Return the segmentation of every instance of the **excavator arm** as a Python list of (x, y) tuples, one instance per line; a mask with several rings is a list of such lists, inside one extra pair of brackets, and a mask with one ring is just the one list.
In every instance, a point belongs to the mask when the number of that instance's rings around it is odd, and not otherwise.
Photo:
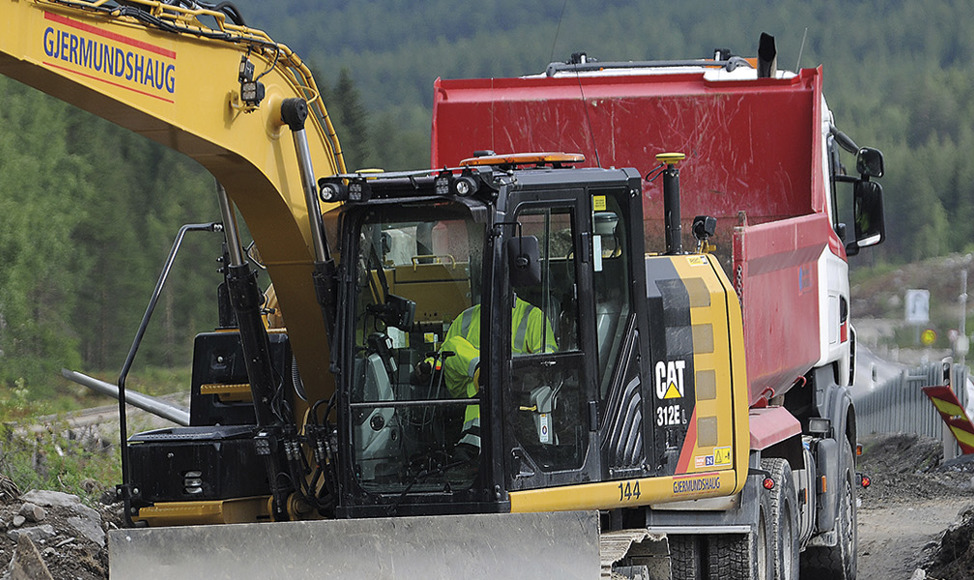
[[(225, 2), (213, 8), (176, 0), (172, 4), (151, 0), (0, 0), (0, 72), (193, 158), (210, 171), (242, 214), (262, 254), (283, 312), (315, 312), (319, 310), (312, 281), (315, 239), (308, 213), (298, 154), (280, 108), (286, 99), (305, 99), (310, 112), (305, 127), (308, 152), (316, 170), (322, 176), (345, 172), (340, 146), (310, 72), (297, 55), (259, 30), (246, 27), (233, 5)], [(321, 316), (296, 316), (285, 321), (308, 394), (315, 399), (327, 397), (334, 388), (328, 370), (327, 333)]]

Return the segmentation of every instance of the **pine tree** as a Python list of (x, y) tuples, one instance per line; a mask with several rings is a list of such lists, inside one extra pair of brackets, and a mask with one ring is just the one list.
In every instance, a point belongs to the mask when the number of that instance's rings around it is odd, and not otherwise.
[(344, 67), (340, 73), (338, 82), (333, 94), (333, 102), (332, 107), (337, 109), (339, 113), (340, 123), (344, 130), (339, 136), (342, 144), (348, 169), (352, 171), (368, 167), (372, 161), (372, 149), (369, 138), (368, 115), (361, 102), (359, 93), (348, 69)]
[(49, 394), (61, 367), (79, 363), (76, 332), (71, 328), (70, 317), (83, 274), (84, 254), (74, 243), (73, 236), (86, 213), (86, 201), (93, 192), (85, 182), (90, 170), (69, 148), (65, 124), (67, 106), (7, 79), (0, 79), (0, 91), (4, 96), (0, 117), (0, 283), (0, 383), (25, 385), (35, 394)]

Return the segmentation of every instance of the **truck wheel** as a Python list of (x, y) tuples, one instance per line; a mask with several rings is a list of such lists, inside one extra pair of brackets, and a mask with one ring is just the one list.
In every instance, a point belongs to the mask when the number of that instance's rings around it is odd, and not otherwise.
[(786, 460), (779, 458), (762, 459), (762, 468), (770, 473), (775, 485), (773, 489), (767, 492), (770, 497), (770, 525), (769, 529), (770, 553), (772, 557), (773, 576), (774, 580), (797, 580), (799, 572), (798, 559), (799, 548), (798, 525), (797, 496), (790, 466)]
[(843, 481), (838, 483), (845, 488), (841, 491), (837, 513), (836, 532), (838, 537), (836, 545), (831, 547), (816, 547), (807, 549), (802, 556), (801, 571), (803, 577), (818, 578), (833, 580), (855, 580), (857, 572), (857, 512), (855, 495), (854, 460), (851, 444), (846, 440), (842, 454)]
[[(707, 555), (707, 580), (771, 580), (773, 576), (772, 557), (770, 535), (771, 500), (770, 494), (761, 487), (758, 491), (759, 504), (758, 517), (754, 532), (745, 535), (729, 534), (716, 534), (709, 536)], [(758, 479), (752, 477), (748, 484), (761, 486)]]
[(671, 572), (671, 578), (685, 580), (699, 580), (702, 576), (701, 547), (701, 537), (692, 535), (670, 535), (668, 538), (670, 554)]

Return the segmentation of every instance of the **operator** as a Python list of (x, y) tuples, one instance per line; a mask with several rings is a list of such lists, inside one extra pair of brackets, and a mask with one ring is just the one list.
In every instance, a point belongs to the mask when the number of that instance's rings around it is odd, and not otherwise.
[[(442, 370), (447, 389), (454, 398), (476, 398), (480, 389), (480, 342), (481, 306), (477, 303), (460, 314), (451, 325), (440, 348), (441, 352), (456, 353), (445, 358), (442, 363)], [(516, 355), (556, 351), (557, 347), (550, 322), (541, 309), (515, 296), (512, 311), (512, 353)], [(471, 463), (477, 459), (481, 450), (480, 427), (480, 405), (468, 405), (465, 410), (464, 421), (459, 442), (454, 450), (454, 459)], [(432, 365), (425, 361), (417, 365), (415, 381), (428, 381), (432, 370)]]

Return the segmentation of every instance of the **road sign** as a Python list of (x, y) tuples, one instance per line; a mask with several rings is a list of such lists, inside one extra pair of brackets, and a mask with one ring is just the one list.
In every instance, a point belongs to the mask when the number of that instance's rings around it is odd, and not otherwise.
[(921, 324), (929, 322), (929, 290), (911, 289), (906, 291), (906, 322), (913, 324)]
[(974, 426), (950, 386), (937, 386), (923, 387), (922, 391), (929, 397), (949, 429), (957, 440), (963, 454), (974, 454)]

